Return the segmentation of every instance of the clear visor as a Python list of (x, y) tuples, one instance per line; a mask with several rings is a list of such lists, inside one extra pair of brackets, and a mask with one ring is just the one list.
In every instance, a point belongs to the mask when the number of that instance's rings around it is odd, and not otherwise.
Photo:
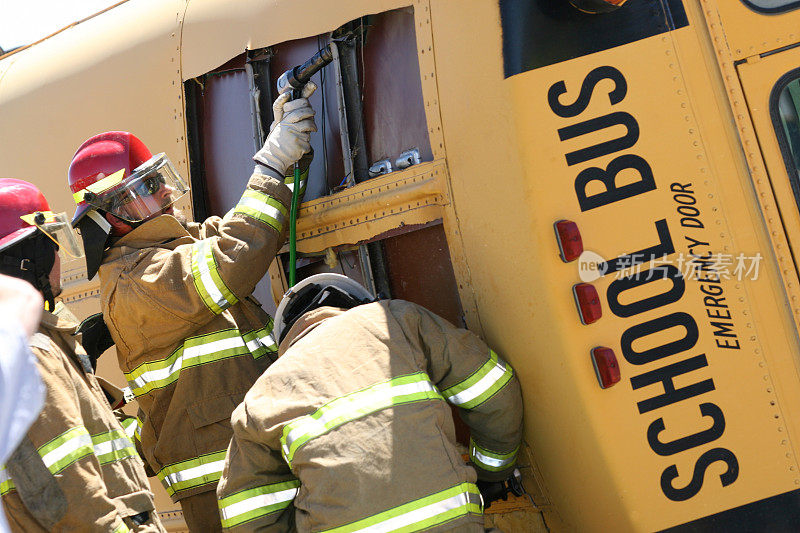
[(65, 212), (58, 213), (46, 212), (36, 212), (31, 214), (20, 217), (24, 221), (32, 226), (35, 226), (58, 245), (60, 253), (64, 254), (69, 258), (76, 259), (84, 256), (83, 247), (79, 243), (77, 236)]
[(84, 192), (83, 200), (94, 207), (110, 213), (128, 222), (141, 222), (162, 214), (172, 214), (172, 204), (190, 190), (164, 153), (159, 153), (138, 167), (134, 171), (129, 177), (123, 179), (124, 172), (120, 171), (98, 181)]

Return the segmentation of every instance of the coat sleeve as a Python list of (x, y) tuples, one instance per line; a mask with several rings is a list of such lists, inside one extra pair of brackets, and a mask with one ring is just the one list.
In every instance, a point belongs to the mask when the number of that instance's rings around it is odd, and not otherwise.
[(487, 481), (499, 481), (507, 478), (513, 471), (522, 437), (522, 397), (518, 380), (512, 367), (475, 335), (464, 329), (457, 328), (444, 319), (417, 305), (398, 300), (390, 302), (392, 313), (401, 323), (410, 342), (418, 346), (426, 359), (428, 374), (446, 400), (457, 407), (462, 419), (470, 429), (470, 458), (477, 470), (479, 479)]
[(217, 487), (218, 502), (223, 530), (234, 532), (253, 531), (288, 532), (294, 530), (294, 510), (293, 501), (300, 487), (300, 483), (281, 456), (276, 429), (271, 430), (261, 427), (256, 418), (250, 416), (249, 409), (258, 409), (257, 405), (248, 408), (247, 399), (233, 412), (232, 421), (234, 435), (229, 446), (222, 475)]
[[(120, 276), (114, 293), (110, 295), (108, 309), (110, 325), (133, 323), (147, 330), (146, 337), (138, 340), (157, 346), (161, 339), (166, 343), (189, 334), (228, 308), (251, 294), (256, 284), (264, 275), (284, 241), (288, 225), (288, 208), (292, 195), (284, 183), (273, 177), (254, 172), (237, 205), (222, 218), (214, 217), (203, 223), (195, 232), (200, 238), (194, 242), (180, 245), (172, 249), (157, 247), (143, 249), (139, 255), (131, 254)], [(139, 339), (135, 336), (121, 335), (126, 338)]]
[(151, 478), (156, 476), (156, 472), (153, 471), (148, 462), (144, 460), (145, 456), (142, 449), (141, 441), (142, 421), (146, 418), (141, 409), (138, 410), (136, 417), (129, 415), (118, 409), (113, 412), (120, 423), (127, 437), (134, 444), (138, 457), (141, 459), (146, 476)]
[(70, 364), (56, 353), (35, 347), (33, 351), (37, 359), (37, 365), (45, 386), (46, 394), (43, 410), (27, 432), (27, 438), (6, 465), (13, 487), (27, 510), (47, 531), (81, 531), (124, 532), (128, 530), (108, 493), (102, 474), (99, 460), (95, 453), (94, 443), (120, 436), (108, 434), (90, 435), (83, 421), (76, 388), (65, 365)]

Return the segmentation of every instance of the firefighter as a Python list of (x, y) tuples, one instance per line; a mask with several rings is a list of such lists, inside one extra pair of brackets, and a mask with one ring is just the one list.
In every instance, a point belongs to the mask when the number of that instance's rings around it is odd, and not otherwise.
[(0, 272), (30, 282), (42, 295), (45, 307), (38, 332), (29, 340), (45, 389), (44, 408), (0, 472), (0, 493), (10, 525), (14, 531), (56, 531), (151, 532), (164, 531), (157, 516), (142, 462), (112, 411), (105, 394), (94, 375), (76, 331), (77, 321), (64, 305), (54, 301), (61, 291), (59, 250), (77, 257), (79, 248), (65, 213), (53, 214), (41, 192), (33, 185), (22, 180), (0, 179)]
[(140, 448), (152, 473), (158, 477), (173, 500), (180, 503), (190, 530), (204, 533), (221, 529), (215, 494), (231, 435), (230, 414), (256, 379), (276, 358), (277, 347), (272, 334), (273, 321), (251, 294), (286, 239), (291, 191), (283, 179), (310, 148), (310, 133), (317, 130), (308, 98), (316, 88), (309, 82), (299, 99), (290, 101), (287, 93), (274, 101), (274, 121), (264, 147), (253, 157), (257, 164), (237, 205), (222, 218), (213, 216), (200, 223), (187, 223), (172, 204), (189, 189), (163, 153), (153, 156), (141, 140), (126, 132), (106, 132), (90, 138), (77, 150), (69, 169), (69, 183), (78, 205), (72, 224), (80, 229), (86, 251), (89, 278), (99, 271), (102, 312), (117, 348), (118, 361), (140, 406)]
[[(512, 368), (475, 336), (415, 304), (400, 300), (374, 301), (368, 291), (352, 280), (337, 274), (317, 274), (302, 281), (285, 294), (275, 317), (280, 359), (261, 376), (231, 417), (234, 432), (217, 492), (223, 527), (232, 531), (252, 531), (271, 526), (276, 531), (358, 531), (365, 528), (377, 531), (449, 530), (483, 532), (482, 499), (505, 497), (505, 482), (514, 470), (522, 429), (522, 401), (519, 385)], [(457, 406), (471, 433), (469, 452), (473, 466), (466, 465), (458, 451), (449, 403)]]

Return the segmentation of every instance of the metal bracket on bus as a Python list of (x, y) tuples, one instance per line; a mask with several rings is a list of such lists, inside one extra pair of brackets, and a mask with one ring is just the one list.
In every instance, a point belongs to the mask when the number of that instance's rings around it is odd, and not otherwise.
[(516, 496), (522, 496), (527, 493), (522, 483), (522, 476), (519, 470), (515, 468), (511, 477), (510, 476), (507, 480), (508, 489)]
[(376, 162), (371, 165), (369, 169), (369, 174), (370, 178), (372, 178), (385, 174), (392, 172), (392, 162), (387, 158)]
[(395, 166), (399, 169), (404, 169), (421, 162), (421, 159), (419, 151), (416, 147), (405, 151), (401, 153), (398, 157), (395, 162)]

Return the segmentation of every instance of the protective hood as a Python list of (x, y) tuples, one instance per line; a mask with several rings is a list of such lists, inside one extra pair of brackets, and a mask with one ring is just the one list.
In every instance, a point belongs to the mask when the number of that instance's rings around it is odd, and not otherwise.
[(86, 212), (77, 223), (77, 227), (80, 231), (84, 249), (87, 271), (87, 278), (92, 279), (96, 274), (102, 262), (105, 249), (107, 248), (111, 230), (111, 225), (98, 211), (91, 209)]

